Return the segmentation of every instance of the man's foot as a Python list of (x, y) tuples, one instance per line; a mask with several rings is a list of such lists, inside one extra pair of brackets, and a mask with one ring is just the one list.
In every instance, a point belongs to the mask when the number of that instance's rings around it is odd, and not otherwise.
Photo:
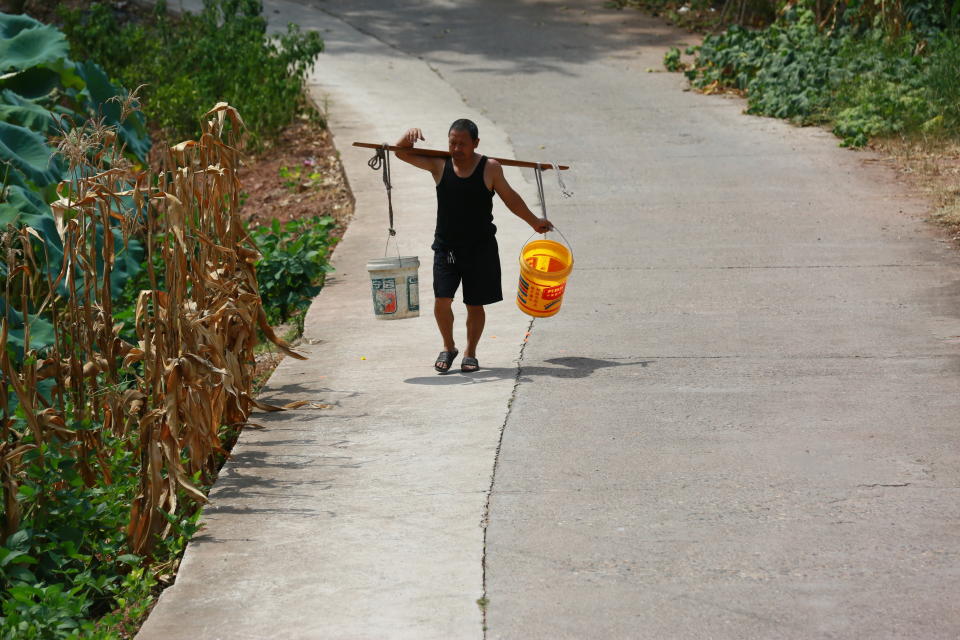
[(436, 370), (441, 373), (445, 373), (449, 371), (454, 360), (460, 352), (456, 348), (451, 351), (441, 351), (437, 358), (434, 366)]
[(477, 358), (468, 356), (464, 356), (461, 365), (461, 372), (466, 373), (472, 373), (478, 371), (480, 367)]

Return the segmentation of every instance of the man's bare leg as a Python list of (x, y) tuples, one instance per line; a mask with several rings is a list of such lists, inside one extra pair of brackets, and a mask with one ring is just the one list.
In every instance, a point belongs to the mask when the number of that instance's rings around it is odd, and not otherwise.
[(467, 336), (467, 346), (463, 356), (475, 358), (477, 347), (485, 326), (485, 311), (483, 305), (465, 305), (467, 310), (467, 318), (466, 322)]
[[(453, 298), (436, 298), (434, 308), (435, 319), (443, 341), (443, 351), (454, 353), (456, 349), (453, 336), (454, 316), (452, 309)], [(438, 361), (436, 366), (445, 370), (447, 367)]]

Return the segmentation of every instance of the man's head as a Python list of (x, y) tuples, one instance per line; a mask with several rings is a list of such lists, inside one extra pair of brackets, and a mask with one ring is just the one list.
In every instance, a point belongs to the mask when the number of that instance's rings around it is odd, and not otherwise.
[(452, 123), (448, 132), (448, 140), (449, 150), (452, 156), (458, 160), (466, 160), (473, 156), (473, 154), (479, 142), (478, 131), (477, 125), (469, 119), (458, 119)]

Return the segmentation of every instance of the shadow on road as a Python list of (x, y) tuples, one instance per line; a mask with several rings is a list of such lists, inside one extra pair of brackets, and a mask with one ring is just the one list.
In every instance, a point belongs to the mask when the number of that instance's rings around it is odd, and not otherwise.
[(464, 374), (455, 368), (451, 373), (409, 378), (403, 381), (408, 384), (443, 386), (485, 383), (506, 380), (518, 380), (522, 382), (528, 382), (538, 377), (571, 378), (586, 378), (601, 369), (628, 366), (640, 366), (644, 368), (656, 361), (650, 360), (621, 362), (583, 357), (562, 357), (549, 359), (543, 362), (557, 366), (522, 365), (518, 368), (482, 368), (476, 373)]
[[(584, 63), (597, 59), (611, 58), (629, 61), (635, 59), (638, 46), (659, 47), (684, 46), (696, 39), (638, 11), (618, 11), (604, 8), (598, 3), (583, 3), (583, 7), (550, 6), (535, 0), (469, 0), (452, 3), (427, 3), (398, 0), (311, 0), (310, 4), (345, 21), (361, 32), (375, 37), (409, 54), (426, 58), (475, 60), (480, 57), (488, 64), (466, 65), (458, 71), (467, 73), (538, 74), (548, 72), (571, 76), (570, 61)], [(347, 55), (367, 51), (365, 44), (359, 48), (351, 42), (336, 42), (326, 55)], [(497, 13), (497, 20), (488, 19), (491, 12)]]

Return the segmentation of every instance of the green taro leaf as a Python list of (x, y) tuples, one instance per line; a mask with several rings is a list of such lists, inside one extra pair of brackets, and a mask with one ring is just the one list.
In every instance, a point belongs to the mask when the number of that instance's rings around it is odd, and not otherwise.
[(54, 27), (43, 24), (25, 15), (13, 15), (0, 13), (0, 71), (18, 70), (51, 63), (67, 58), (69, 50), (65, 35)]
[(2, 90), (0, 94), (0, 121), (6, 122), (24, 127), (39, 133), (53, 133), (55, 129), (55, 118), (54, 113), (42, 106), (22, 97), (10, 90)]
[(32, 100), (43, 98), (48, 96), (56, 89), (61, 86), (61, 74), (52, 69), (44, 67), (35, 67), (16, 73), (6, 75), (0, 79), (0, 87), (7, 89), (25, 98)]
[[(17, 186), (30, 191), (34, 188), (29, 182), (24, 174), (13, 166), (9, 161), (0, 161), (0, 185), (13, 186)], [(8, 192), (0, 198), (0, 202), (4, 201), (10, 196)], [(38, 192), (36, 195), (39, 196)]]
[[(48, 205), (34, 192), (21, 185), (16, 184), (16, 180), (8, 180), (8, 185), (3, 200), (0, 204), (0, 226), (4, 227), (8, 224), (13, 224), (17, 226), (19, 221), (34, 227), (36, 222), (42, 225), (42, 220), (33, 220), (27, 221), (26, 216), (35, 216), (48, 217), (52, 223), (53, 219)], [(56, 232), (55, 225), (52, 230)]]
[(8, 162), (24, 174), (26, 178), (41, 188), (57, 183), (64, 177), (65, 171), (62, 161), (54, 154), (53, 150), (46, 142), (43, 136), (26, 128), (5, 122), (0, 122), (0, 162)]

